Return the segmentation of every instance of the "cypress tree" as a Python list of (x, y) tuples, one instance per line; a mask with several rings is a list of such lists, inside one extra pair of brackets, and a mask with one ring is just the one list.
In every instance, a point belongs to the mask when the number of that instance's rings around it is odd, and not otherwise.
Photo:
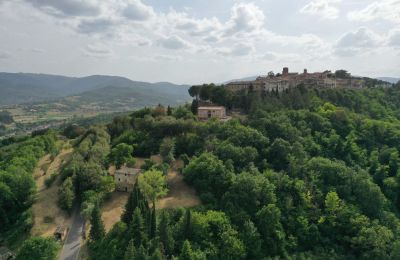
[(136, 250), (134, 246), (133, 240), (130, 240), (127, 248), (124, 255), (124, 260), (134, 260), (136, 256)]
[(169, 225), (169, 223), (167, 215), (164, 211), (162, 213), (159, 225), (159, 231), (160, 241), (163, 246), (166, 255), (172, 255), (174, 248), (174, 243), (175, 243), (174, 239), (172, 235), (172, 231)]
[(139, 192), (138, 188), (137, 183), (135, 183), (132, 191), (125, 206), (125, 209), (123, 215), (121, 216), (121, 220), (127, 224), (128, 226), (132, 220), (133, 213), (134, 211), (138, 205), (138, 198), (139, 200), (138, 192)]
[(157, 230), (156, 223), (156, 212), (155, 205), (153, 202), (153, 207), (151, 215), (150, 228), (150, 234), (149, 234), (151, 239), (154, 238), (155, 238), (156, 234), (156, 228)]
[(138, 247), (142, 245), (147, 243), (147, 239), (145, 231), (145, 226), (143, 218), (141, 212), (139, 208), (136, 208), (133, 215), (132, 221), (130, 227), (130, 231), (131, 237), (133, 240), (135, 246)]
[(179, 255), (179, 260), (192, 260), (194, 259), (194, 255), (192, 250), (190, 242), (187, 240), (185, 240), (183, 244), (183, 245), (180, 256)]
[(141, 245), (138, 250), (136, 254), (136, 256), (135, 260), (147, 260), (147, 254), (146, 249), (142, 246), (144, 245)]
[(192, 231), (191, 214), (191, 213), (190, 209), (187, 209), (186, 212), (184, 226), (184, 239), (190, 240), (191, 239)]
[(105, 233), (104, 225), (102, 220), (101, 219), (101, 215), (99, 207), (99, 204), (98, 206), (97, 202), (92, 211), (91, 218), (91, 223), (90, 236), (91, 240), (95, 241), (99, 241), (100, 240), (104, 237)]
[(168, 104), (167, 111), (167, 115), (170, 116), (172, 115), (172, 110), (170, 106)]
[(159, 249), (157, 248), (154, 252), (148, 259), (149, 260), (163, 260), (163, 257)]

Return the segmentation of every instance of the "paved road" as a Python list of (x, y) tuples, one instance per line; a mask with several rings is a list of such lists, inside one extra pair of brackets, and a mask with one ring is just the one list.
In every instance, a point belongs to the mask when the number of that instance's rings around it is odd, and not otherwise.
[(82, 232), (84, 224), (84, 220), (81, 215), (80, 216), (79, 210), (75, 210), (73, 214), (72, 220), (72, 224), (66, 238), (62, 251), (60, 258), (60, 260), (74, 260), (78, 259), (79, 253), (81, 246)]

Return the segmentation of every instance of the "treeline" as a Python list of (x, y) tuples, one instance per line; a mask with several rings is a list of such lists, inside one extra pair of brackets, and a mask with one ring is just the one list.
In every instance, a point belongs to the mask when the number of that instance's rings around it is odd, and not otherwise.
[(17, 239), (22, 234), (30, 230), (33, 223), (32, 215), (30, 208), (33, 202), (36, 189), (35, 182), (32, 175), (34, 169), (39, 159), (49, 153), (54, 155), (57, 153), (56, 140), (56, 134), (50, 131), (42, 135), (38, 135), (33, 137), (28, 137), (18, 142), (11, 144), (2, 146), (0, 150), (0, 229), (1, 237), (6, 238), (10, 241)]
[(92, 127), (81, 136), (75, 140), (74, 148), (74, 152), (70, 159), (64, 165), (61, 171), (62, 184), (59, 191), (59, 201), (62, 208), (69, 211), (73, 208), (75, 202), (81, 205), (81, 210), (84, 216), (88, 219), (94, 206), (102, 201), (108, 194), (114, 190), (114, 182), (112, 177), (108, 175), (106, 167), (107, 165), (107, 157), (110, 152), (110, 137), (105, 128), (101, 127)]
[(197, 104), (200, 101), (208, 101), (225, 106), (228, 109), (241, 109), (247, 112), (252, 112), (256, 109), (261, 107), (265, 110), (272, 111), (290, 109), (315, 109), (327, 102), (329, 102), (337, 106), (344, 107), (354, 112), (364, 114), (372, 118), (381, 119), (394, 117), (399, 119), (400, 113), (400, 109), (398, 105), (400, 101), (400, 81), (391, 88), (366, 88), (361, 90), (357, 89), (337, 89), (307, 88), (301, 85), (295, 88), (279, 93), (275, 91), (269, 92), (262, 92), (244, 91), (232, 92), (226, 89), (223, 85), (205, 84), (201, 86), (192, 86), (189, 90), (189, 94), (196, 99), (192, 102), (192, 112), (196, 114)]
[[(249, 111), (246, 119), (234, 120), (224, 123), (215, 121), (199, 122), (190, 115), (190, 107), (181, 107), (187, 115), (183, 117), (175, 115), (173, 108), (170, 114), (157, 113), (152, 109), (145, 109), (124, 117), (117, 118), (108, 126), (114, 146), (122, 143), (132, 146), (134, 155), (147, 156), (159, 152), (161, 144), (167, 139), (174, 142), (174, 157), (184, 159), (185, 167), (182, 171), (185, 181), (196, 188), (204, 206), (200, 208), (191, 210), (191, 236), (181, 235), (185, 225), (186, 214), (184, 210), (158, 210), (157, 226), (162, 225), (161, 216), (167, 215), (171, 236), (163, 242), (160, 230), (157, 250), (145, 249), (148, 256), (158, 250), (163, 257), (185, 259), (258, 259), (278, 257), (282, 258), (341, 259), (347, 258), (384, 259), (395, 259), (400, 257), (399, 252), (400, 222), (398, 212), (399, 208), (400, 126), (397, 112), (400, 103), (397, 97), (400, 88), (387, 89), (337, 90), (306, 89), (301, 87), (282, 93), (270, 93), (265, 96), (247, 93), (242, 98), (247, 107), (243, 107), (238, 103), (238, 107)], [(114, 235), (125, 228), (120, 222), (106, 237)], [(130, 240), (125, 240), (121, 245), (128, 245)], [(114, 245), (119, 249), (120, 241)], [(189, 258), (184, 257), (189, 250)]]

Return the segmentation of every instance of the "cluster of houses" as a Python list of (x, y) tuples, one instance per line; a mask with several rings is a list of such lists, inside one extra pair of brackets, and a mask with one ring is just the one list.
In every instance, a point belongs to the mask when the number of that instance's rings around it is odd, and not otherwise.
[(303, 73), (293, 73), (289, 72), (289, 68), (285, 67), (281, 74), (273, 75), (275, 74), (270, 74), (267, 76), (259, 76), (256, 80), (250, 81), (242, 81), (232, 82), (225, 85), (227, 89), (234, 92), (243, 90), (248, 91), (262, 91), (269, 92), (274, 91), (281, 92), (287, 89), (302, 85), (306, 87), (335, 88), (361, 88), (365, 87), (365, 79), (350, 76), (345, 78), (339, 78), (333, 73), (329, 71), (310, 73), (305, 68)]

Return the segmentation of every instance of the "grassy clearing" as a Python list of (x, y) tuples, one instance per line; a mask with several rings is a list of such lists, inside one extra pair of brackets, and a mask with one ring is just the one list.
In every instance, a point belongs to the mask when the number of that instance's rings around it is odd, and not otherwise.
[[(52, 236), (58, 225), (70, 226), (70, 216), (58, 207), (58, 176), (54, 183), (47, 189), (45, 185), (45, 180), (54, 174), (57, 174), (62, 163), (72, 152), (72, 148), (62, 149), (52, 162), (49, 155), (44, 156), (40, 161), (34, 173), (36, 183), (38, 191), (35, 202), (32, 207), (34, 218), (34, 224), (30, 234), (33, 236)], [(48, 164), (47, 168), (45, 173), (43, 170), (45, 164)]]

